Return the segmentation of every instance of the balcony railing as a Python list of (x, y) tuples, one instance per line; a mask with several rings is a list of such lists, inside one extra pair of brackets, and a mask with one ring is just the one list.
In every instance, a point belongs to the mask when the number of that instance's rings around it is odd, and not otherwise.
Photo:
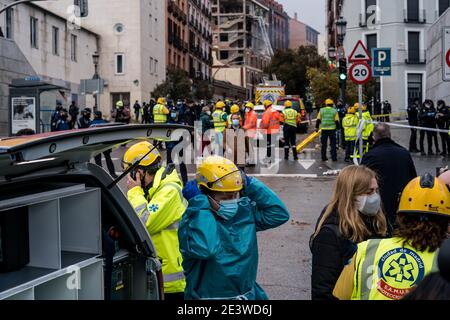
[(407, 58), (405, 59), (405, 63), (408, 64), (426, 64), (426, 51), (424, 50), (409, 50), (405, 53), (407, 54)]

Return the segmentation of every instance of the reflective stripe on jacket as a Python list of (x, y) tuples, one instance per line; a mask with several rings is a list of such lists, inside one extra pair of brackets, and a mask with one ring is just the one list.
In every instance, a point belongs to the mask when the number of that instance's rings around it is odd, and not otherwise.
[(279, 112), (271, 107), (269, 107), (264, 113), (262, 117), (262, 120), (260, 124), (260, 128), (261, 128), (263, 133), (271, 134), (275, 134), (280, 132), (280, 125), (281, 117), (280, 112)]
[(164, 105), (158, 104), (154, 106), (153, 111), (154, 119), (154, 123), (166, 123), (167, 121), (167, 115), (169, 112), (167, 108)]
[(286, 108), (283, 112), (284, 119), (284, 123), (291, 126), (296, 127), (299, 121), (299, 113), (295, 110), (291, 108)]
[(175, 169), (162, 180), (161, 180), (166, 168), (161, 168), (155, 175), (153, 186), (149, 191), (148, 200), (145, 197), (144, 190), (140, 187), (136, 187), (128, 191), (128, 199), (135, 210), (146, 227), (151, 237), (162, 265), (162, 269), (164, 277), (164, 289), (166, 293), (173, 293), (184, 292), (185, 286), (185, 279), (182, 266), (182, 258), (179, 247), (178, 232), (178, 226), (187, 206), (187, 201), (183, 198), (182, 191), (182, 184)]
[(354, 114), (348, 114), (343, 118), (342, 125), (344, 129), (345, 139), (347, 141), (356, 141), (357, 137), (357, 127), (359, 123), (359, 121), (358, 117)]
[(338, 114), (337, 110), (331, 107), (325, 107), (321, 109), (320, 110), (321, 129), (326, 131), (327, 130), (336, 130), (336, 115)]
[(400, 238), (394, 238), (390, 239), (383, 239), (371, 240), (358, 244), (358, 250), (355, 256), (356, 270), (354, 277), (354, 287), (352, 295), (352, 300), (399, 300), (403, 297), (421, 282), (428, 274), (438, 271), (437, 262), (438, 250), (434, 252), (419, 252), (407, 244), (404, 244), (404, 240)]
[(226, 129), (227, 121), (223, 119), (227, 117), (227, 114), (221, 110), (215, 110), (212, 115), (214, 127), (216, 132), (222, 132)]

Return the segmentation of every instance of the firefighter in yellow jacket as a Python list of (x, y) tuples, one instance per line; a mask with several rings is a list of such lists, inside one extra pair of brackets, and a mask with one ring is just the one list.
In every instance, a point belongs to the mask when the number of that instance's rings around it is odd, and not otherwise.
[[(364, 145), (364, 153), (368, 152), (371, 146), (373, 141), (372, 134), (374, 130), (375, 125), (374, 125), (372, 117), (369, 110), (367, 109), (367, 105), (363, 105), (362, 108), (362, 120), (364, 121), (364, 125), (362, 133), (362, 137)], [(355, 106), (358, 111), (359, 105), (360, 104), (356, 103)], [(357, 113), (358, 119), (359, 117), (359, 113)]]
[(179, 249), (178, 232), (178, 225), (187, 207), (187, 203), (182, 194), (183, 185), (179, 178), (174, 166), (169, 165), (166, 169), (161, 166), (161, 157), (158, 151), (148, 142), (140, 142), (129, 148), (123, 157), (123, 165), (125, 170), (136, 162), (140, 160), (139, 166), (130, 173), (128, 180), (128, 199), (148, 231), (152, 239), (161, 262), (164, 279), (164, 289), (166, 299), (184, 300), (185, 279), (182, 266), (182, 257)]
[(170, 113), (168, 108), (166, 106), (166, 102), (165, 98), (160, 97), (159, 99), (158, 97), (157, 104), (153, 107), (153, 111), (154, 123), (156, 124), (160, 124), (167, 123), (169, 113)]
[[(447, 238), (447, 230), (450, 219), (450, 192), (446, 185), (441, 180), (427, 174), (411, 181), (404, 190), (401, 197), (397, 219), (398, 226), (394, 234), (394, 238), (386, 239), (374, 239), (358, 244), (357, 251), (349, 265), (345, 267), (335, 287), (333, 295), (342, 300), (400, 300), (413, 289), (429, 274), (437, 271), (437, 260), (439, 248)], [(358, 205), (365, 212), (372, 212), (371, 207), (378, 206), (381, 202), (368, 198)]]

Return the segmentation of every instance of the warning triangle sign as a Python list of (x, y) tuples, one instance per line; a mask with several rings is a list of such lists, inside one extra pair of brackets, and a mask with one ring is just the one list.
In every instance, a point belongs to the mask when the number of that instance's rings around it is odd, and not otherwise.
[(357, 44), (353, 50), (349, 58), (349, 62), (355, 63), (356, 62), (369, 62), (373, 61), (366, 47), (360, 39)]

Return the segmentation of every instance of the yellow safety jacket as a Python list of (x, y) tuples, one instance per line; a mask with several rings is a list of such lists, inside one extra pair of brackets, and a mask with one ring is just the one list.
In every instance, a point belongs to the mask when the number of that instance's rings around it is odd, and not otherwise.
[(284, 119), (284, 123), (288, 125), (293, 127), (297, 127), (298, 112), (294, 109), (290, 108), (286, 108), (282, 113), (283, 113)]
[(154, 123), (167, 123), (167, 116), (169, 112), (167, 108), (164, 105), (160, 104), (156, 104), (153, 109), (154, 121)]
[(344, 129), (345, 139), (347, 141), (356, 141), (357, 137), (357, 129), (359, 122), (359, 121), (358, 117), (354, 114), (348, 114), (343, 118), (342, 125)]
[(227, 115), (224, 111), (220, 110), (215, 110), (212, 115), (214, 127), (216, 132), (221, 133), (225, 131), (227, 123), (227, 121), (223, 119), (227, 119)]
[[(363, 112), (362, 117), (363, 120), (365, 121), (363, 130), (362, 134), (363, 140), (368, 140), (373, 131), (375, 126), (373, 122), (373, 120), (369, 111), (365, 111), (367, 112)], [(358, 114), (358, 119), (359, 117), (359, 112)]]
[(383, 239), (371, 240), (358, 244), (358, 250), (355, 256), (356, 261), (356, 271), (354, 277), (354, 286), (352, 296), (352, 300), (399, 300), (415, 287), (429, 274), (438, 271), (437, 260), (439, 250), (432, 252), (419, 252), (407, 244), (403, 245), (403, 239), (399, 238), (393, 238), (389, 239)]
[(162, 179), (166, 169), (162, 168), (156, 173), (153, 184), (148, 193), (148, 199), (146, 199), (144, 191), (140, 186), (132, 189), (128, 191), (128, 199), (135, 210), (146, 227), (151, 237), (162, 265), (162, 269), (164, 277), (164, 289), (166, 293), (179, 293), (184, 291), (186, 285), (185, 278), (182, 266), (182, 256), (179, 249), (178, 230), (179, 223), (188, 205), (182, 194), (183, 185), (179, 178), (176, 169), (169, 173)]

